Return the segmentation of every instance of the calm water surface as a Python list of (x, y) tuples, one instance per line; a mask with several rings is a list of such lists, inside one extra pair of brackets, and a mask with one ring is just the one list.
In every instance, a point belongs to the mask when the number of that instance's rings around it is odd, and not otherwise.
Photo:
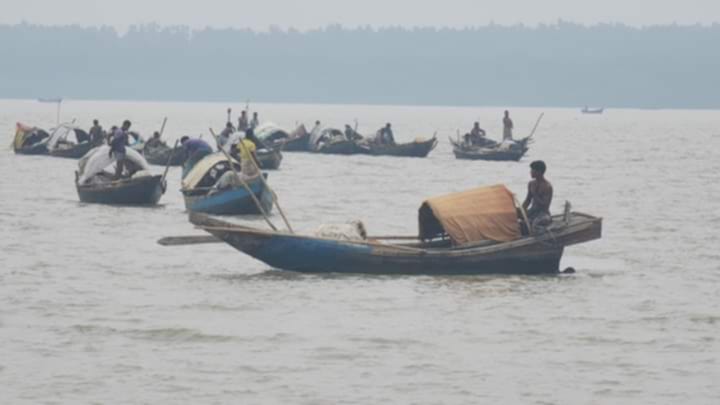
[[(73, 183), (76, 161), (45, 157), (17, 156), (6, 146), (0, 154), (0, 383), (0, 403), (182, 403), (361, 404), (594, 403), (720, 404), (720, 186), (720, 112), (612, 110), (598, 117), (561, 109), (513, 109), (517, 135), (528, 133), (540, 111), (546, 113), (529, 155), (519, 163), (456, 161), (446, 138), (478, 121), (496, 139), (501, 133), (501, 109), (435, 107), (340, 106), (267, 104), (251, 106), (265, 118), (286, 126), (319, 119), (337, 128), (358, 118), (360, 132), (368, 133), (391, 120), (399, 142), (437, 133), (441, 144), (427, 159), (356, 156), (349, 157), (286, 153), (281, 169), (269, 178), (296, 230), (312, 232), (319, 224), (362, 218), (371, 234), (405, 234), (417, 231), (417, 210), (424, 197), (502, 182), (523, 197), (531, 159), (545, 159), (556, 192), (554, 211), (569, 199), (577, 210), (605, 217), (603, 240), (568, 248), (561, 266), (575, 266), (578, 274), (540, 277), (385, 277), (292, 274), (274, 270), (222, 244), (164, 248), (155, 243), (161, 236), (199, 234), (187, 221), (180, 193), (179, 169), (170, 169), (169, 190), (157, 208), (122, 208), (79, 203)], [(207, 133), (208, 126), (222, 127), (227, 104), (202, 103), (68, 102), (63, 105), (63, 117), (89, 127), (94, 117), (107, 127), (128, 117), (144, 135), (158, 128), (167, 115), (166, 138)], [(48, 128), (55, 122), (55, 106), (31, 101), (0, 101), (0, 128), (4, 145), (10, 144), (16, 120)], [(240, 219), (263, 227), (261, 218)]]

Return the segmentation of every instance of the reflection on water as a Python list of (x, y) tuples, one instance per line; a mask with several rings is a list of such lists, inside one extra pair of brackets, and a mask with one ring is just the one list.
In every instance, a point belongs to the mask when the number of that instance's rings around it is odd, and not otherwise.
[[(349, 157), (286, 153), (281, 168), (268, 178), (296, 231), (311, 232), (323, 223), (362, 219), (371, 234), (415, 233), (417, 208), (426, 197), (481, 185), (504, 183), (523, 198), (531, 159), (545, 159), (556, 191), (554, 210), (570, 199), (576, 209), (605, 217), (603, 240), (566, 249), (562, 267), (573, 266), (577, 274), (534, 277), (430, 277), (294, 274), (271, 269), (219, 243), (163, 249), (154, 242), (161, 236), (199, 234), (188, 222), (180, 193), (179, 168), (170, 169), (168, 191), (157, 208), (111, 207), (79, 203), (73, 184), (75, 161), (1, 153), (0, 243), (0, 379), (5, 403), (65, 402), (374, 403), (582, 402), (711, 403), (719, 397), (717, 351), (719, 259), (717, 251), (720, 188), (713, 186), (720, 167), (719, 115), (713, 112), (611, 110), (601, 116), (587, 116), (573, 110), (547, 109), (528, 156), (520, 163), (455, 161), (446, 138), (480, 118), (491, 136), (500, 137), (502, 109), (296, 105), (252, 105), (282, 126), (319, 119), (338, 127), (359, 117), (359, 132), (369, 133), (391, 120), (399, 142), (439, 131), (440, 145), (425, 159), (360, 156)], [(140, 132), (149, 134), (168, 116), (166, 131), (171, 142), (183, 134), (196, 135), (223, 123), (226, 105), (188, 103), (66, 102), (62, 114), (87, 126), (96, 117), (107, 127), (129, 117)], [(0, 124), (10, 145), (15, 120), (48, 127), (54, 119), (54, 110), (34, 101), (0, 101)], [(518, 133), (531, 127), (541, 109), (512, 110)], [(262, 217), (236, 219), (263, 228)]]

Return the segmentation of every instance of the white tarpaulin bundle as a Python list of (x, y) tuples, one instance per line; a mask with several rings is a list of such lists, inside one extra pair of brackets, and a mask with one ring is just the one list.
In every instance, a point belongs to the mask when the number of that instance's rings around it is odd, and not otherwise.
[[(110, 156), (110, 146), (105, 145), (90, 150), (79, 162), (79, 183), (84, 184), (90, 179), (112, 165), (117, 160), (114, 155)], [(149, 171), (149, 165), (143, 156), (138, 152), (128, 147), (126, 149), (126, 159), (129, 160), (143, 171)]]
[(48, 141), (48, 149), (52, 151), (57, 148), (59, 142), (67, 139), (67, 137), (71, 135), (75, 135), (76, 130), (83, 131), (78, 128), (70, 124), (64, 123), (58, 126), (51, 131), (50, 137)]

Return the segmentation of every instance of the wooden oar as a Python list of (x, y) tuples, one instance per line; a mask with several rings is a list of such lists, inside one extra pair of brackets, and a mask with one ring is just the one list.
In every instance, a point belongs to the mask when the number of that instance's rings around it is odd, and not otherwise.
[[(170, 164), (174, 156), (179, 140), (176, 140), (172, 150), (171, 151), (170, 155), (166, 163), (165, 169), (161, 179), (161, 184), (164, 182), (169, 170)], [(164, 123), (163, 126), (164, 128)]]
[[(277, 231), (277, 229), (272, 222), (259, 201), (250, 187), (238, 173), (234, 166), (232, 157), (228, 153), (225, 149), (221, 148), (219, 149), (225, 156), (228, 160), (229, 165), (236, 177), (241, 183), (242, 185), (249, 194), (256, 206), (263, 216), (268, 225), (274, 230)], [(210, 132), (217, 142), (219, 143), (219, 137), (215, 133), (211, 127)], [(260, 173), (260, 178), (264, 180), (262, 172), (258, 172)]]
[(178, 236), (164, 237), (158, 240), (157, 243), (163, 246), (177, 246), (198, 244), (217, 243), (224, 242), (212, 235), (201, 235), (199, 236)]
[[(200, 235), (198, 236), (174, 236), (164, 237), (158, 240), (157, 243), (163, 246), (178, 246), (199, 244), (222, 243), (223, 241), (212, 235)], [(368, 236), (367, 241), (378, 240), (418, 240), (418, 236)]]
[(532, 236), (533, 230), (525, 209), (519, 202), (515, 195), (516, 194), (512, 194), (514, 202), (520, 211), (524, 221), (525, 222), (528, 229), (528, 235)]
[[(253, 165), (260, 175), (259, 176), (262, 182), (266, 188), (270, 191), (273, 196), (274, 201), (277, 208), (282, 218), (290, 233), (295, 234), (281, 207), (277, 195), (274, 191), (268, 184), (265, 179), (260, 168), (255, 159), (251, 159)], [(242, 138), (238, 144), (246, 155), (252, 155), (245, 149)], [(211, 128), (211, 132), (215, 137), (215, 135)]]
[(160, 134), (160, 138), (163, 135), (167, 120), (167, 117), (164, 117), (159, 134)]
[(541, 113), (536, 122), (530, 134), (527, 138), (531, 138), (534, 134), (541, 120), (544, 116), (544, 112), (542, 113)]

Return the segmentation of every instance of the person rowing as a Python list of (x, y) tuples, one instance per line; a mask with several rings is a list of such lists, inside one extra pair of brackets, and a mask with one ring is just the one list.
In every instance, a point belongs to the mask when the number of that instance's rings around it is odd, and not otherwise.
[(128, 135), (131, 124), (130, 120), (125, 120), (120, 128), (116, 128), (109, 140), (110, 148), (109, 154), (116, 159), (116, 168), (115, 177), (119, 179), (122, 175), (125, 166), (126, 154), (126, 148), (129, 144), (129, 140)]

